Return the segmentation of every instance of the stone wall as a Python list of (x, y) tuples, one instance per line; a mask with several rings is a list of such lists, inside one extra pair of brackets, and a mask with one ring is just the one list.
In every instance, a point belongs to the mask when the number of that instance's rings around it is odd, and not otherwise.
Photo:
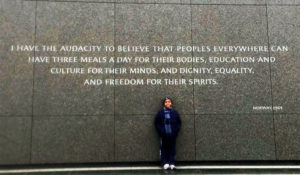
[[(153, 124), (155, 114), (161, 107), (161, 99), (165, 96), (173, 96), (175, 107), (182, 117), (182, 129), (178, 137), (176, 161), (237, 160), (300, 160), (300, 137), (299, 133), (300, 123), (299, 92), (300, 4), (300, 0), (130, 0), (86, 0), (44, 1), (0, 0), (0, 157), (0, 164), (28, 164), (53, 163), (159, 161), (159, 139)], [(54, 52), (10, 52), (10, 46), (19, 44), (36, 45), (73, 45), (88, 44), (95, 45), (103, 43), (114, 45), (215, 45), (287, 45), (290, 52), (268, 52), (260, 55), (280, 58), (275, 63), (254, 64), (255, 74), (244, 76), (227, 75), (219, 78), (220, 86), (125, 86), (91, 86), (85, 87), (80, 83), (90, 75), (75, 76), (53, 76), (46, 71), (52, 64), (28, 63), (24, 60), (31, 55), (54, 55)], [(253, 110), (253, 106), (282, 106), (283, 110)], [(134, 63), (101, 64), (107, 67), (135, 66)], [(201, 78), (199, 74), (174, 75), (175, 78)], [(99, 78), (121, 78), (126, 75), (110, 74), (95, 76)], [(191, 53), (176, 54), (188, 56), (207, 56), (208, 53)], [(113, 52), (105, 55), (122, 56), (122, 53)], [(168, 77), (168, 75), (152, 75), (152, 77)], [(223, 56), (237, 56), (234, 52)], [(78, 65), (65, 63), (71, 68)], [(155, 53), (142, 54), (149, 57)], [(199, 65), (191, 63), (189, 66), (197, 67)], [(153, 67), (161, 67), (161, 64), (154, 64)], [(239, 63), (239, 67), (248, 63)]]

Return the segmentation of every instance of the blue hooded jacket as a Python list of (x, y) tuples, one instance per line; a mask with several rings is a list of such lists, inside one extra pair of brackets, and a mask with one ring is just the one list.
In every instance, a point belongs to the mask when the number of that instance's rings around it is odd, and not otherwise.
[(165, 125), (164, 120), (165, 122), (165, 113), (163, 108), (160, 110), (159, 110), (155, 117), (154, 124), (156, 129), (158, 133), (161, 137), (169, 136), (173, 136), (176, 137), (181, 128), (181, 121), (180, 116), (176, 110), (172, 108), (170, 112), (170, 121), (172, 133), (168, 135), (166, 134)]

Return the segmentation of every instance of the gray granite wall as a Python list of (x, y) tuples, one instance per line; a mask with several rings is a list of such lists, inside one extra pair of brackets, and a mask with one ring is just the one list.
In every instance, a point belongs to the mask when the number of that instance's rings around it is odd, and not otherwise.
[[(116, 162), (159, 161), (159, 139), (153, 124), (155, 114), (160, 108), (160, 99), (165, 96), (172, 96), (175, 101), (175, 107), (182, 116), (182, 129), (178, 137), (176, 160), (180, 161), (225, 160), (300, 160), (300, 112), (299, 95), (300, 17), (300, 0), (139, 0), (82, 0), (46, 1), (0, 0), (0, 164), (74, 163), (79, 162)], [(91, 75), (71, 76), (53, 76), (46, 71), (53, 64), (28, 64), (24, 59), (31, 55), (40, 56), (41, 52), (10, 52), (10, 46), (19, 44), (36, 45), (78, 45), (87, 43), (93, 45), (104, 43), (111, 45), (133, 45), (137, 44), (152, 45), (227, 45), (289, 45), (289, 52), (269, 52), (261, 55), (282, 58), (273, 64), (254, 64), (255, 73), (247, 76), (218, 76), (221, 86), (146, 86), (142, 88), (137, 86), (95, 86), (83, 87), (80, 82)], [(252, 106), (282, 106), (283, 110), (253, 110)], [(120, 63), (106, 63), (101, 66), (110, 67), (133, 66), (137, 63), (126, 64)], [(93, 76), (100, 78), (121, 78), (128, 75), (109, 74)], [(174, 75), (175, 78), (201, 78), (199, 74)], [(177, 56), (206, 56), (208, 53), (178, 53)], [(167, 75), (151, 75), (152, 78), (167, 77)], [(116, 52), (107, 55), (114, 56), (125, 56)], [(152, 67), (160, 67), (164, 65), (153, 63)], [(65, 63), (71, 68), (79, 65)], [(52, 56), (53, 52), (48, 52), (42, 54)], [(154, 54), (150, 52), (141, 56), (150, 56)], [(229, 52), (226, 56), (237, 56)], [(248, 63), (240, 63), (236, 66), (242, 66)], [(192, 62), (189, 66), (199, 66)]]

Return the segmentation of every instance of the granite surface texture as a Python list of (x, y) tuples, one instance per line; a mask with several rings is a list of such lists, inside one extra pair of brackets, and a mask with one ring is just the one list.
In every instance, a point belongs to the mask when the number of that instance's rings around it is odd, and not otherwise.
[[(0, 165), (63, 163), (126, 162), (158, 162), (160, 141), (154, 126), (154, 118), (161, 105), (162, 97), (169, 96), (174, 99), (174, 106), (181, 116), (182, 127), (176, 142), (176, 161), (263, 161), (300, 160), (300, 105), (299, 101), (300, 91), (300, 60), (300, 11), (299, 0), (149, 0), (60, 0), (50, 1), (0, 0)], [(276, 62), (250, 63), (148, 63), (142, 65), (136, 62), (126, 63), (119, 62), (109, 63), (27, 63), (28, 57), (50, 57), (54, 56), (79, 57), (98, 57), (104, 55), (108, 57), (150, 57), (154, 56), (167, 57), (170, 53), (158, 53), (151, 51), (146, 53), (94, 52), (66, 52), (61, 55), (52, 51), (11, 51), (11, 45), (40, 45), (70, 46), (75, 45), (170, 45), (202, 45), (207, 46), (224, 45), (275, 46), (288, 46), (287, 52), (269, 50), (261, 53), (248, 53), (224, 52), (212, 54), (218, 57), (276, 57)], [(59, 68), (95, 67), (100, 68), (146, 67), (160, 70), (166, 67), (191, 67), (195, 68), (204, 67), (214, 68), (219, 67), (253, 67), (254, 73), (241, 75), (203, 74), (109, 74), (59, 75), (49, 73), (52, 67)], [(171, 77), (178, 79), (199, 79), (212, 78), (218, 81), (217, 85), (203, 85), (113, 86), (84, 86), (83, 81), (87, 79), (156, 78), (166, 79)], [(210, 57), (212, 53), (202, 52), (175, 52), (173, 57)], [(252, 109), (256, 106), (271, 107), (270, 109)], [(282, 109), (272, 109), (272, 105), (282, 107)]]

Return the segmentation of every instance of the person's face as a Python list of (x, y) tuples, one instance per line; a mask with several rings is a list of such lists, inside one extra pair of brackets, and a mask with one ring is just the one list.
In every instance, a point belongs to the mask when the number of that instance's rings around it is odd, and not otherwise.
[(170, 99), (166, 99), (164, 103), (165, 107), (170, 108), (172, 105), (172, 103)]

